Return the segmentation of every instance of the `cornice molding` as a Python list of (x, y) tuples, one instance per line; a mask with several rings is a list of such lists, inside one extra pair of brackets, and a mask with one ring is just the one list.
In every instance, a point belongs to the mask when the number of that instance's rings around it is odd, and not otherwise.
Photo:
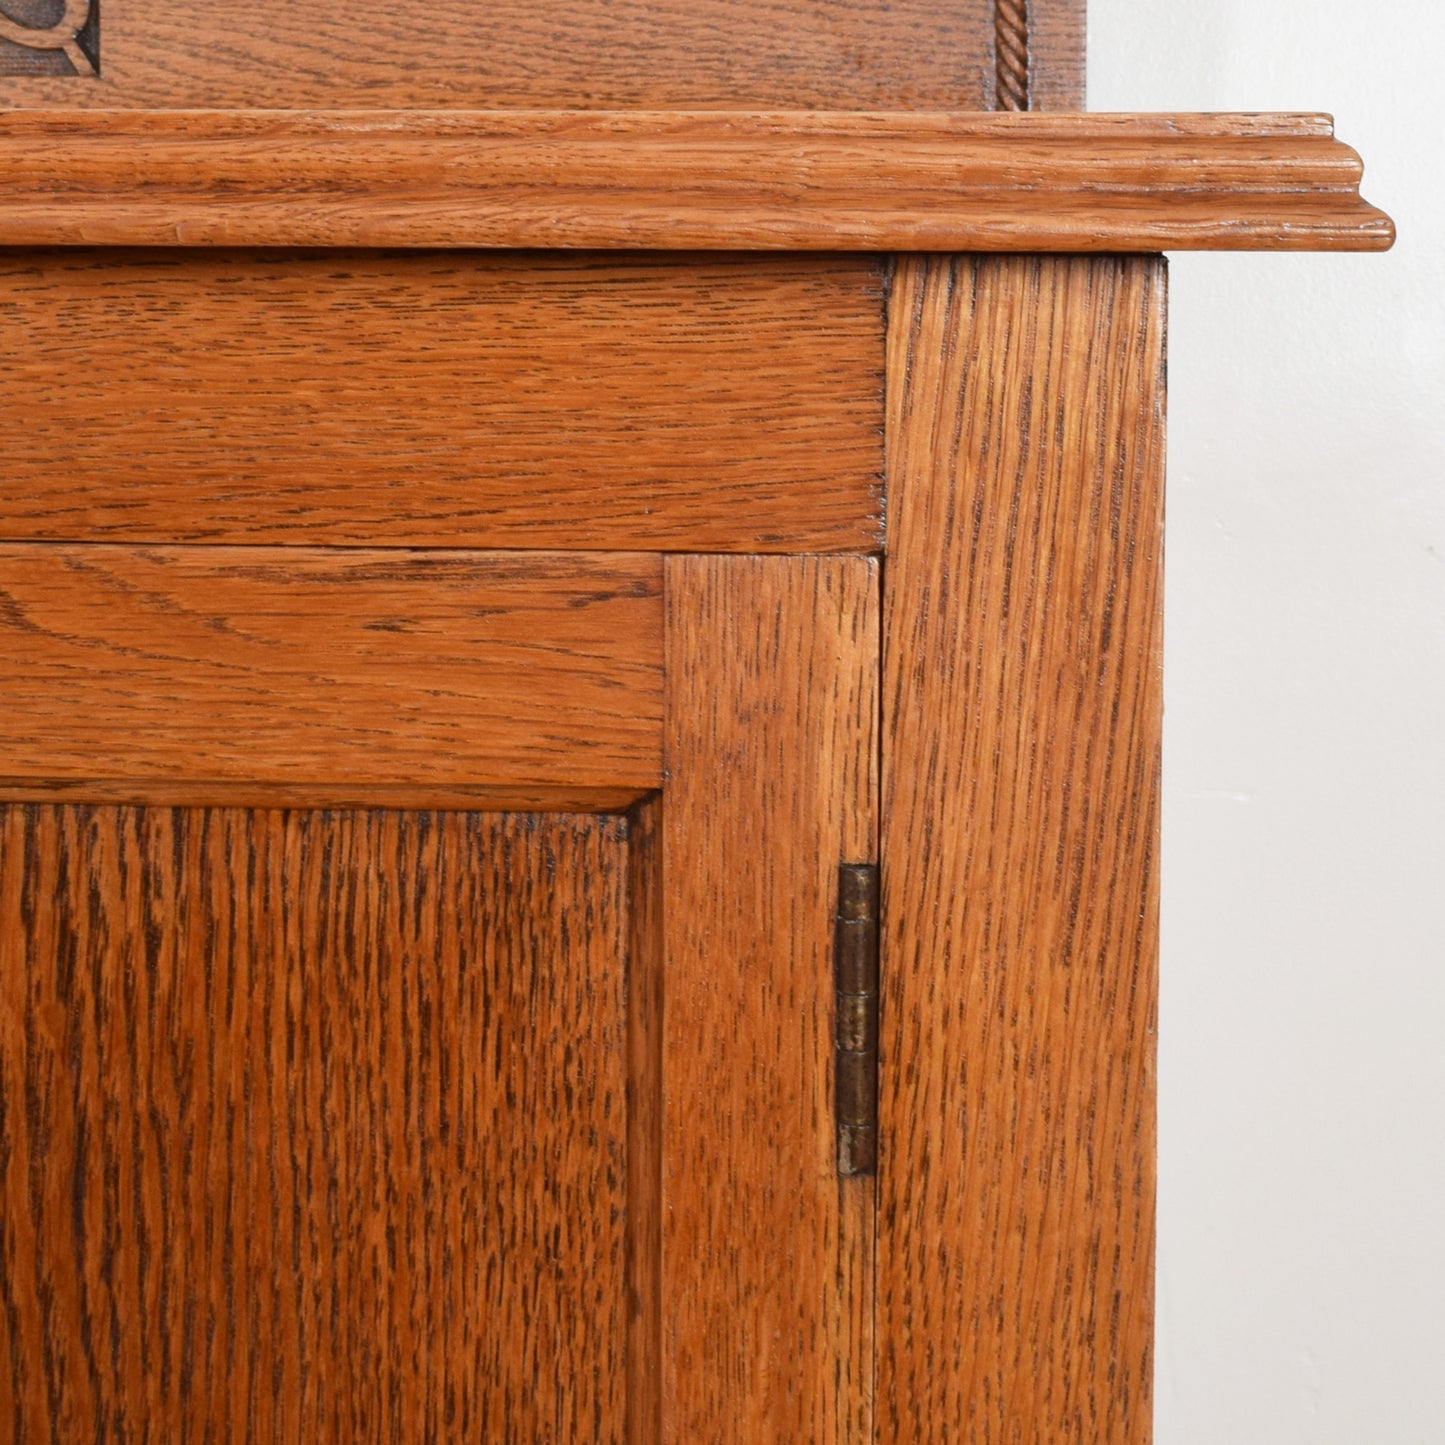
[(1044, 113), (876, 114), (871, 113), (110, 111), (0, 111), (0, 245), (338, 246), (919, 251), (1383, 250), (1394, 241), (1391, 220), (1359, 197), (1361, 162), (1322, 115), (1107, 115)]

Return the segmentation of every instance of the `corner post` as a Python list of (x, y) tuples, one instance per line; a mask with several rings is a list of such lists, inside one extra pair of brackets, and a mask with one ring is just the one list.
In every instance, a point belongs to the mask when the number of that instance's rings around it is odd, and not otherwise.
[(888, 351), (888, 551), (885, 582), (883, 724), (883, 925), (878, 1269), (879, 1441), (1143, 1445), (1151, 1438), (1157, 933), (1165, 267), (1159, 256), (1015, 256), (900, 257), (891, 300)]

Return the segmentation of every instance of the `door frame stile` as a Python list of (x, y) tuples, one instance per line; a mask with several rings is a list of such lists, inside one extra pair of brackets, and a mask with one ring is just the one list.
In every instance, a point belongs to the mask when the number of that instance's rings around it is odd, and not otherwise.
[(879, 563), (872, 557), (674, 555), (666, 559), (663, 850), (665, 965), (662, 1048), (662, 1441), (806, 1441), (832, 1445), (872, 1440), (874, 1179), (838, 1176), (833, 1087), (833, 941), (839, 863), (876, 857)]

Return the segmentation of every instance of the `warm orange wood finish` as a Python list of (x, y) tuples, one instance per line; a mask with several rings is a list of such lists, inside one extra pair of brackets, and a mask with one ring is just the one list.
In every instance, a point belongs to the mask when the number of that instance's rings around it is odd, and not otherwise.
[(11, 806), (0, 808), (0, 1414), (6, 1440), (620, 1441), (625, 1409), (627, 1134), (625, 1021), (628, 850), (626, 820), (452, 813), (300, 813)]
[(663, 1011), (666, 970), (662, 872), (661, 800), (655, 795), (632, 810), (629, 841), (627, 1020), (628, 1093), (627, 1220), (628, 1280), (627, 1355), (627, 1445), (662, 1445), (663, 1349), (662, 1245)]
[(1328, 116), (1166, 116), (901, 114), (525, 113), (0, 112), (0, 244), (593, 247), (916, 250), (1384, 249), (1394, 238), (1389, 219), (1359, 198), (1359, 156), (1333, 138)]
[(416, 256), (85, 252), (0, 255), (0, 434), (5, 435), (0, 530), (4, 537), (705, 550), (868, 550), (881, 545), (883, 300), (881, 263), (871, 259), (649, 261), (623, 257)]
[(251, 548), (178, 548), (15, 544), (0, 546), (0, 779), (266, 783), (326, 788), (476, 786), (646, 789), (660, 781), (662, 745), (662, 562), (652, 554), (469, 553)]
[(879, 1270), (879, 1414), (883, 1441), (1141, 1445), (1150, 1435), (1161, 602), (1164, 274), (1159, 259), (913, 258), (899, 264), (890, 327), (890, 545), (884, 631), (884, 930)]
[(667, 785), (662, 806), (666, 949), (662, 1275), (664, 1441), (846, 1443), (871, 1439), (873, 1180), (838, 1178), (832, 1099), (831, 945), (839, 863), (874, 859), (879, 566), (863, 558), (670, 558), (667, 570)]
[[(1083, 111), (1086, 103), (1086, 0), (992, 0), (995, 32), (994, 45), (995, 95), (989, 110)], [(1011, 25), (1023, 32), (1026, 48), (1027, 84), (1019, 106), (1010, 103), (1009, 86), (1010, 59), (1000, 44), (1000, 34)], [(937, 108), (969, 109), (963, 103), (941, 101)]]
[(183, 777), (94, 778), (41, 778), (0, 774), (0, 799), (24, 802), (130, 803), (139, 805), (250, 808), (283, 807), (341, 809), (368, 808), (412, 810), (465, 809), (489, 811), (623, 813), (646, 801), (655, 789), (567, 783), (539, 784), (497, 782), (482, 784), (453, 781), (403, 785), (360, 784), (342, 779), (314, 782), (240, 781)]
[[(1359, 197), (1361, 164), (1323, 115), (1085, 115), (1082, 0), (493, 0), (426, 8), (363, 0), (217, 5), (99, 0), (0, 0), (0, 473), (0, 1436), (45, 1440), (721, 1445), (1149, 1445), (1151, 1397), (1164, 249), (1386, 249), (1393, 224)], [(882, 1019), (872, 1012), (871, 920), (843, 921), (839, 1004), (832, 960), (840, 865), (882, 869)], [(838, 1107), (878, 1144), (878, 1174), (839, 1178)]]
[[(891, 0), (886, 6), (768, 0), (488, 0), (484, 3), (404, 7), (391, 0), (317, 0), (209, 6), (200, 11), (183, 0), (103, 0), (100, 79), (5, 79), (8, 103), (158, 107), (255, 106), (657, 107), (988, 108), (995, 106), (995, 0)], [(1030, 0), (1033, 105), (1079, 107), (1083, 96), (1083, 0)], [(0, 76), (46, 64), (41, 56), (0, 42)], [(50, 67), (69, 77), (64, 58)]]

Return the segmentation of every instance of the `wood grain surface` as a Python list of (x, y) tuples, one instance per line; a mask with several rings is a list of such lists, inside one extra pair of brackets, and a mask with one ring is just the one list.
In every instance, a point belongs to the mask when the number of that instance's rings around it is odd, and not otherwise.
[[(1087, 0), (1025, 0), (1023, 6), (1028, 48), (1028, 73), (1027, 110), (1082, 112), (1086, 106)], [(1006, 109), (999, 94), (997, 48), (999, 17), (1005, 6), (1019, 0), (993, 0), (995, 31), (995, 99), (992, 109)]]
[(655, 554), (479, 553), (204, 547), (153, 548), (31, 543), (0, 545), (0, 778), (47, 780), (202, 781), (330, 788), (476, 786), (644, 791), (660, 782), (662, 745), (662, 561)]
[(1143, 1445), (1151, 1436), (1160, 659), (1160, 550), (1162, 542), (1164, 274), (1160, 259), (957, 258), (902, 260), (892, 295), (889, 365), (889, 556), (884, 628), (884, 920), (879, 1265), (879, 1413), (881, 1441)]
[(11, 806), (0, 808), (0, 1359), (0, 1435), (18, 1441), (623, 1440), (625, 1379), (627, 820), (450, 813), (336, 813)]
[(378, 785), (338, 779), (318, 781), (243, 781), (182, 776), (125, 778), (0, 776), (0, 800), (11, 802), (51, 802), (122, 803), (178, 807), (374, 809), (426, 810), (439, 809), (528, 812), (628, 813), (654, 796), (655, 789), (562, 782), (535, 784), (502, 781), (480, 784), (455, 780), (408, 784)]
[(831, 944), (839, 862), (875, 858), (879, 564), (863, 558), (677, 558), (667, 564), (667, 782), (662, 809), (666, 973), (663, 1037), (663, 1440), (683, 1442), (858, 1442), (872, 1440), (872, 1178), (838, 1178), (830, 1077), (833, 1049)]
[(14, 112), (0, 113), (0, 244), (573, 247), (683, 249), (1158, 251), (1162, 249), (1385, 249), (1394, 239), (1390, 220), (1358, 197), (1361, 163), (1322, 115), (1188, 115), (578, 112)]
[(656, 794), (635, 807), (629, 820), (628, 957), (627, 986), (628, 1130), (627, 1183), (628, 1314), (627, 1319), (627, 1438), (630, 1445), (662, 1445), (663, 1307), (661, 1284), (662, 1252), (662, 1131), (664, 1114), (662, 1028), (666, 968), (662, 855), (662, 802)]
[[(312, 0), (303, 6), (274, 3), (197, 8), (180, 0), (104, 0), (100, 79), (10, 79), (5, 83), (8, 103), (163, 107), (250, 106), (624, 107), (989, 108), (994, 104), (993, 0), (893, 0), (887, 4), (851, 5), (821, 0), (557, 0), (541, 7), (529, 0), (407, 7), (388, 0)], [(1036, 90), (1059, 106), (1082, 106), (1082, 0), (1029, 0), (1036, 30)], [(8, 70), (0, 48), (0, 76)]]
[(663, 260), (623, 257), (325, 255), (78, 252), (0, 256), (0, 433), (0, 537), (122, 540), (708, 550), (867, 550), (881, 545), (883, 282), (878, 262), (808, 258)]

